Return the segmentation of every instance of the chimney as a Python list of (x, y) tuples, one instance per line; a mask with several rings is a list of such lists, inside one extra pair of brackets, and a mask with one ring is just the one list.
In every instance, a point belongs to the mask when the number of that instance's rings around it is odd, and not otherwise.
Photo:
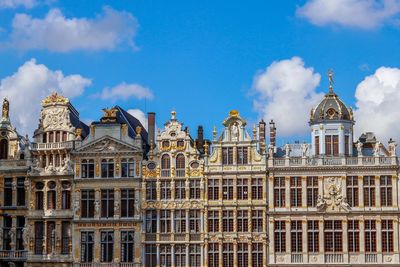
[(259, 122), (259, 141), (261, 142), (265, 142), (266, 134), (265, 129), (266, 131), (266, 124), (263, 119)]
[(199, 125), (201, 126), (198, 126), (197, 137), (197, 149), (201, 149), (202, 151), (204, 144), (204, 139), (203, 126)]
[(155, 143), (155, 113), (153, 112), (148, 112), (148, 142), (150, 146), (154, 147)]
[(272, 119), (269, 124), (270, 126), (270, 144), (275, 147), (276, 145), (276, 130), (275, 123)]

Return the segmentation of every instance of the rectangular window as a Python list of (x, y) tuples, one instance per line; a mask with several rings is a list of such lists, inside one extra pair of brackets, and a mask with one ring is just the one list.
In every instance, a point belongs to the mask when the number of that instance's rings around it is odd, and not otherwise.
[(128, 262), (133, 263), (134, 261), (134, 231), (121, 231), (121, 262)]
[(325, 154), (327, 155), (334, 156), (338, 156), (339, 152), (338, 135), (326, 135), (325, 138)]
[(219, 180), (217, 179), (209, 179), (208, 182), (208, 196), (209, 200), (218, 200), (219, 198)]
[(112, 189), (105, 189), (101, 190), (101, 217), (106, 218), (113, 218), (114, 214), (114, 190)]
[(248, 198), (248, 179), (239, 178), (238, 180), (237, 178), (237, 199), (240, 200), (247, 200)]
[(261, 210), (253, 210), (252, 213), (252, 232), (262, 232), (263, 230), (263, 211)]
[(347, 135), (345, 135), (345, 155), (348, 156), (349, 156), (350, 152), (349, 154), (349, 136)]
[(62, 193), (62, 203), (61, 201), (62, 207), (60, 208), (65, 209), (70, 209), (71, 207), (71, 191), (69, 190), (63, 190)]
[(325, 252), (341, 252), (343, 251), (342, 246), (342, 221), (336, 220), (328, 220), (324, 222), (324, 234)]
[(328, 155), (332, 155), (332, 136), (330, 135), (326, 135), (325, 138), (325, 154)]
[(227, 210), (223, 211), (223, 232), (233, 232), (233, 224), (234, 220), (233, 211), (231, 210)]
[(94, 190), (82, 190), (81, 193), (81, 217), (84, 218), (93, 218), (94, 216), (94, 208), (95, 194)]
[(307, 206), (310, 207), (316, 207), (318, 195), (318, 177), (312, 176), (311, 177), (307, 177)]
[(291, 207), (301, 207), (302, 201), (302, 192), (301, 177), (290, 177), (290, 191)]
[(130, 217), (134, 217), (135, 195), (134, 189), (121, 189), (121, 217), (125, 218)]
[(359, 230), (359, 221), (357, 220), (349, 220), (348, 223), (348, 244), (349, 252), (359, 252), (359, 237), (360, 239)]
[(285, 221), (275, 221), (274, 224), (274, 242), (275, 252), (279, 253), (283, 253), (286, 252), (286, 236)]
[(365, 227), (365, 251), (368, 252), (376, 252), (376, 221), (374, 220), (366, 220), (364, 221)]
[(10, 216), (4, 216), (3, 223), (3, 250), (7, 250), (7, 251), (11, 250), (11, 237), (10, 233), (12, 226), (12, 217)]
[(160, 219), (161, 233), (170, 233), (171, 231), (171, 211), (169, 210), (160, 210)]
[(190, 195), (190, 199), (200, 199), (200, 191), (201, 193), (200, 186), (200, 180), (191, 180), (190, 183), (190, 191), (189, 189)]
[(153, 244), (146, 244), (145, 247), (145, 266), (154, 267), (158, 266), (157, 265), (157, 246)]
[(169, 245), (160, 245), (160, 266), (172, 266), (172, 259), (171, 246)]
[(373, 176), (365, 176), (363, 177), (364, 195), (364, 206), (367, 207), (371, 207), (375, 206), (375, 177)]
[(190, 233), (196, 233), (200, 232), (200, 210), (190, 210), (189, 213), (189, 227)]
[(333, 154), (334, 156), (338, 156), (339, 154), (339, 144), (338, 135), (334, 135), (332, 136), (333, 150)]
[(201, 265), (201, 254), (200, 245), (196, 244), (191, 244), (193, 245), (189, 245), (189, 266), (194, 267), (200, 267)]
[(237, 147), (237, 164), (242, 165), (248, 164), (248, 148), (246, 147)]
[(263, 183), (261, 178), (253, 178), (252, 181), (252, 199), (255, 200), (261, 200), (263, 196)]
[(175, 183), (175, 199), (185, 199), (186, 197), (185, 180), (176, 180)]
[(34, 251), (35, 255), (42, 255), (43, 253), (44, 232), (44, 223), (42, 222), (35, 222), (35, 240), (34, 247), (35, 245)]
[(219, 267), (219, 244), (217, 243), (209, 243), (208, 248), (208, 266), (211, 267)]
[(55, 222), (53, 221), (47, 221), (46, 225), (47, 225), (46, 243), (47, 249), (47, 254), (55, 253), (55, 243), (56, 239), (55, 226)]
[(392, 206), (392, 176), (388, 176), (386, 175), (380, 177), (380, 200), (381, 206)]
[(51, 190), (47, 191), (47, 209), (56, 209), (56, 191), (54, 190)]
[(145, 217), (146, 223), (146, 233), (156, 233), (157, 231), (157, 211), (155, 210), (147, 210), (146, 213), (146, 219)]
[(382, 220), (382, 251), (385, 252), (393, 252), (393, 235), (394, 237), (393, 228), (393, 220)]
[(315, 220), (309, 220), (311, 221), (307, 221), (307, 238), (308, 252), (310, 252), (314, 253), (319, 252), (319, 221)]
[(135, 176), (135, 163), (133, 159), (122, 159), (121, 162), (121, 177), (128, 177), (130, 178)]
[(315, 155), (319, 156), (318, 155), (320, 154), (320, 151), (319, 147), (320, 149), (320, 144), (319, 140), (320, 140), (319, 136), (315, 136)]
[(25, 178), (21, 177), (17, 178), (17, 206), (25, 206), (25, 188), (24, 184)]
[[(25, 225), (25, 217), (23, 216), (17, 216), (16, 219), (16, 233), (15, 248), (17, 251), (24, 250), (23, 234), (23, 230)], [(27, 247), (26, 249), (28, 249)]]
[(44, 208), (44, 192), (42, 191), (36, 191), (35, 194), (35, 209), (38, 210), (43, 210)]
[(223, 252), (222, 250), (223, 257), (224, 267), (234, 267), (234, 254), (233, 243), (223, 243)]
[(92, 262), (94, 257), (94, 232), (92, 231), (82, 231), (81, 234), (81, 262), (85, 263)]
[(238, 243), (237, 246), (237, 253), (238, 263), (238, 267), (248, 267), (248, 244), (246, 243)]
[(175, 249), (174, 253), (175, 261), (175, 267), (185, 267), (186, 265), (186, 245), (177, 244), (174, 248)]
[(156, 182), (154, 181), (147, 181), (146, 184), (146, 200), (156, 200), (157, 198), (157, 193)]
[(297, 253), (302, 252), (302, 221), (291, 221), (291, 252), (293, 253)]
[(223, 192), (223, 199), (226, 200), (232, 200), (233, 198), (233, 179), (223, 179), (223, 184), (222, 188)]
[(246, 210), (238, 210), (237, 213), (237, 228), (238, 232), (248, 232), (248, 219), (249, 221), (248, 215), (248, 211)]
[(213, 211), (208, 211), (208, 231), (211, 232), (219, 232), (219, 211), (211, 210)]
[(100, 232), (101, 238), (101, 262), (112, 262), (113, 260), (114, 237), (114, 232), (112, 231), (102, 231)]
[(81, 178), (94, 178), (94, 172), (95, 166), (93, 158), (88, 160), (85, 159), (81, 161)]
[(175, 232), (178, 233), (185, 233), (186, 231), (186, 210), (175, 210), (174, 214), (175, 216), (175, 223), (174, 221), (175, 228)]
[(359, 204), (358, 181), (358, 177), (356, 176), (350, 176), (346, 177), (346, 187), (347, 185), (346, 193), (348, 204), (352, 207), (357, 207)]
[(285, 205), (285, 177), (274, 177), (274, 206), (277, 207), (284, 207)]
[(223, 148), (222, 149), (222, 157), (223, 165), (232, 165), (233, 163), (233, 147), (225, 147)]
[(260, 267), (264, 266), (263, 263), (263, 244), (261, 243), (253, 243), (252, 246), (252, 267)]
[(101, 162), (101, 174), (102, 178), (113, 178), (114, 176), (114, 161), (111, 159), (103, 159)]
[(70, 222), (67, 221), (63, 221), (61, 227), (61, 254), (66, 255), (70, 254), (70, 242), (72, 242), (71, 237), (71, 226)]
[(171, 199), (171, 182), (169, 181), (161, 181), (161, 200), (164, 200)]
[(12, 178), (4, 178), (4, 206), (12, 206)]

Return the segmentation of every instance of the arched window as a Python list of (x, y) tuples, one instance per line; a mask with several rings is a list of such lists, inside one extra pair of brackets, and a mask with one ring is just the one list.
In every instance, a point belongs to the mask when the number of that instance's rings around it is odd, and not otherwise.
[(170, 177), (170, 169), (171, 165), (170, 160), (170, 156), (166, 154), (164, 154), (161, 159), (161, 176), (164, 177)]
[(20, 160), (24, 160), (25, 158), (25, 157), (24, 153), (21, 153), (20, 156)]
[(184, 177), (185, 175), (185, 156), (182, 154), (178, 154), (176, 157), (176, 176), (179, 177)]
[(62, 199), (61, 203), (62, 207), (60, 208), (65, 209), (70, 209), (71, 207), (71, 190), (70, 192), (71, 187), (71, 183), (68, 181), (62, 181)]
[(113, 159), (103, 159), (101, 162), (101, 172), (102, 178), (113, 178), (114, 176), (114, 163)]
[(6, 139), (2, 139), (0, 142), (0, 159), (7, 159), (8, 155), (8, 141)]
[(35, 194), (35, 209), (38, 210), (43, 210), (43, 203), (44, 199), (43, 192), (44, 184), (41, 182), (37, 182), (35, 186), (36, 191)]

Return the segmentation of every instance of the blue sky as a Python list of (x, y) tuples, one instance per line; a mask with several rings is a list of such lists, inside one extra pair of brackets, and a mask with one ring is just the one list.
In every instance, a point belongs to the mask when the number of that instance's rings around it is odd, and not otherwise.
[[(261, 117), (269, 119), (268, 115), (253, 103), (258, 100), (260, 106), (268, 106), (274, 97), (267, 93), (270, 88), (255, 85), (255, 78), (267, 74), (266, 68), (272, 64), (298, 57), (305, 68), (313, 68), (312, 73), (322, 75), (317, 84), (310, 85), (304, 80), (304, 89), (317, 98), (322, 96), (317, 93), (328, 91), (327, 71), (333, 68), (335, 75), (335, 90), (348, 105), (355, 107), (358, 100), (365, 110), (368, 103), (355, 97), (356, 88), (369, 76), (373, 76), (380, 67), (388, 67), (395, 70), (400, 67), (400, 44), (399, 1), (380, 1), (370, 6), (360, 6), (359, 0), (330, 0), (326, 2), (346, 2), (350, 9), (356, 7), (355, 22), (346, 17), (337, 21), (333, 17), (348, 16), (344, 10), (326, 6), (321, 12), (328, 12), (324, 22), (314, 13), (319, 0), (307, 1), (98, 1), (49, 1), (43, 2), (30, 0), (32, 5), (21, 4), (16, 0), (0, 0), (0, 80), (0, 95), (9, 96), (13, 105), (12, 96), (23, 98), (26, 86), (6, 86), (5, 79), (15, 74), (21, 66), (31, 59), (36, 59), (35, 64), (42, 64), (50, 71), (61, 71), (64, 76), (75, 74), (91, 82), (83, 83), (81, 92), (72, 94), (71, 100), (85, 121), (96, 120), (101, 116), (101, 108), (117, 104), (125, 108), (156, 112), (159, 127), (169, 118), (171, 109), (176, 109), (179, 120), (190, 126), (193, 135), (198, 124), (204, 125), (207, 135), (211, 136), (213, 124), (221, 128), (221, 123), (231, 109), (238, 109), (241, 115), (252, 124)], [(99, 41), (100, 48), (89, 45), (81, 47), (67, 46), (61, 52), (54, 47), (32, 45), (22, 46), (13, 24), (16, 14), (21, 13), (40, 20), (56, 8), (60, 17), (70, 20), (75, 19), (97, 20), (109, 10), (124, 17), (122, 25), (113, 26), (122, 36), (114, 45), (101, 47), (102, 37)], [(111, 90), (121, 83), (138, 86), (147, 92), (147, 100), (135, 93), (129, 96), (99, 96), (105, 87)], [(306, 119), (302, 130), (285, 131), (279, 140), (308, 139)], [(37, 124), (37, 120), (31, 123), (21, 118), (15, 118), (21, 129), (28, 130)], [(399, 95), (400, 83), (395, 83), (392, 90), (384, 96), (390, 100), (391, 93)], [(301, 98), (289, 103), (303, 107), (309, 115), (309, 108)], [(295, 86), (298, 75), (283, 71)], [(393, 130), (382, 133), (382, 138), (398, 134)], [(33, 111), (20, 109), (20, 112), (38, 113), (38, 107), (32, 107)], [(371, 124), (371, 130), (388, 127)], [(394, 117), (398, 115), (393, 107), (388, 116)], [(93, 36), (101, 37), (103, 31), (99, 29)], [(53, 40), (63, 42), (63, 33)], [(5, 6), (6, 1), (17, 3), (12, 6)], [(273, 118), (277, 120), (278, 136), (280, 131), (279, 118)], [(400, 80), (396, 71), (392, 78)], [(280, 116), (293, 116), (286, 112)], [(376, 95), (377, 91), (371, 91), (372, 96)], [(367, 113), (361, 110), (360, 117)], [(78, 38), (74, 41), (78, 43), (82, 40)], [(16, 89), (22, 94), (15, 94)], [(361, 16), (362, 11), (367, 18)], [(280, 82), (274, 84), (279, 87)]]

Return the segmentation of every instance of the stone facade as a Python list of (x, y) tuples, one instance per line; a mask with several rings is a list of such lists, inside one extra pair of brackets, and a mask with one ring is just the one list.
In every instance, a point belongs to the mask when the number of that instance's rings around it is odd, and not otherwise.
[(155, 131), (155, 113), (148, 113), (148, 132), (139, 121), (119, 106), (104, 110), (104, 116), (88, 126), (79, 119), (79, 115), (68, 99), (55, 93), (43, 100), (39, 123), (31, 141), (17, 133), (9, 118), (9, 102), (4, 99), (0, 128), (0, 266), (75, 266), (79, 267), (194, 266), (252, 267), (267, 266), (400, 266), (399, 247), (399, 164), (396, 152), (396, 143), (391, 139), (386, 146), (371, 133), (362, 134), (357, 140), (354, 136), (355, 119), (352, 112), (334, 92), (331, 86), (325, 97), (310, 113), (310, 143), (297, 142), (280, 147), (276, 145), (277, 128), (273, 120), (269, 124), (269, 141), (266, 140), (266, 124), (263, 120), (253, 127), (247, 127), (247, 123), (236, 110), (232, 110), (222, 124), (222, 131), (213, 130), (211, 140), (204, 139), (201, 126), (195, 139), (177, 118), (174, 110), (162, 129)]

